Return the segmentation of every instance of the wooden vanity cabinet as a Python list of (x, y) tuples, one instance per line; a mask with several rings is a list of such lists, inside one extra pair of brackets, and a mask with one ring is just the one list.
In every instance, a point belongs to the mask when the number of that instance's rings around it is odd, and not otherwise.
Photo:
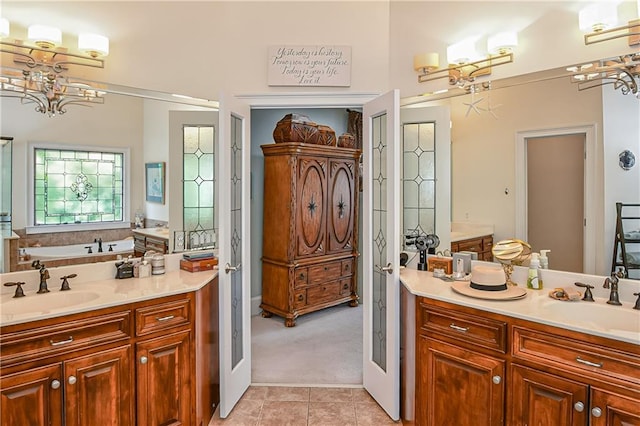
[(506, 349), (506, 323), (465, 312), (455, 311), (428, 303), (427, 299), (418, 298), (416, 313), (417, 342), (416, 347), (416, 396), (415, 411), (416, 425), (454, 425), (483, 426), (503, 425), (505, 417), (505, 385), (504, 380), (507, 364), (504, 356)]
[(432, 426), (451, 424), (462, 426), (493, 425), (613, 426), (622, 425), (640, 426), (640, 346), (585, 334), (422, 297), (416, 297), (416, 344), (415, 425)]
[(141, 257), (148, 251), (154, 251), (165, 255), (168, 251), (168, 238), (155, 237), (147, 235), (133, 231), (134, 243), (134, 257)]
[(219, 400), (218, 343), (215, 339), (218, 324), (217, 313), (217, 277), (199, 291), (61, 317), (2, 327), (0, 337), (0, 388), (2, 423), (8, 425), (77, 426), (109, 424), (114, 425), (207, 425)]
[(262, 146), (265, 164), (262, 276), (262, 304), (263, 316), (279, 315), (285, 319), (285, 326), (292, 327), (299, 315), (347, 302), (356, 307), (358, 303), (355, 268), (357, 256), (358, 169), (360, 150), (300, 143), (277, 143)]
[(487, 235), (458, 241), (451, 241), (451, 252), (469, 251), (478, 253), (478, 260), (492, 262), (493, 260), (493, 256), (491, 250), (493, 246), (493, 235)]

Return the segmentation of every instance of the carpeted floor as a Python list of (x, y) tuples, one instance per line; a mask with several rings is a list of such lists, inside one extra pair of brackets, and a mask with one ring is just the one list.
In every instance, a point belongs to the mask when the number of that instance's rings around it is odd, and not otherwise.
[(283, 319), (279, 317), (263, 318), (259, 315), (252, 317), (252, 383), (257, 384), (349, 385), (362, 385), (362, 305), (354, 308), (345, 304), (301, 316), (297, 319), (296, 326), (291, 328), (284, 327)]

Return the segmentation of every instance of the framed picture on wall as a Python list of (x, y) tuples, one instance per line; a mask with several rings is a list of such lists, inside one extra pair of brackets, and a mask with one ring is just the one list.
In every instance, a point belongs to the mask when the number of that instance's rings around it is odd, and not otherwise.
[(146, 171), (145, 175), (146, 189), (146, 201), (164, 204), (165, 200), (165, 162), (158, 162), (156, 163), (146, 163), (145, 166)]

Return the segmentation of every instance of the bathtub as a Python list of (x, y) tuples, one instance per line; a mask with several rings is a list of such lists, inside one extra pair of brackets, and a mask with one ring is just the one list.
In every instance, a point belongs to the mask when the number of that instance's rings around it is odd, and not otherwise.
[[(133, 239), (126, 239), (115, 241), (104, 241), (102, 244), (103, 250), (102, 254), (98, 252), (98, 243), (89, 243), (59, 246), (33, 247), (28, 247), (24, 248), (26, 254), (31, 256), (31, 260), (42, 259), (55, 259), (78, 258), (92, 256), (125, 254), (132, 254), (134, 243)], [(88, 253), (88, 246), (92, 247), (92, 253)], [(109, 251), (109, 245), (112, 245), (112, 251)]]

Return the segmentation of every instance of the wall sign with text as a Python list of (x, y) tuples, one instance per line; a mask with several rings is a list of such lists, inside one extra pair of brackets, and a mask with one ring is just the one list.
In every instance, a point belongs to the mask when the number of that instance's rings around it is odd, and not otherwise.
[(270, 46), (268, 54), (268, 85), (273, 86), (335, 86), (346, 87), (350, 86), (351, 66), (351, 46), (311, 45), (313, 46)]

